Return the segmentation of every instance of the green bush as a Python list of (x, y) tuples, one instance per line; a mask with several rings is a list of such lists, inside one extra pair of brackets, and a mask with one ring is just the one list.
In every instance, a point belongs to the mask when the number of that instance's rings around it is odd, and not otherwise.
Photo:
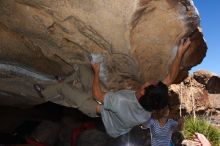
[(199, 117), (195, 118), (195, 121), (193, 117), (186, 117), (185, 119), (185, 123), (183, 131), (184, 137), (187, 139), (193, 139), (193, 136), (195, 132), (197, 132), (201, 133), (206, 136), (209, 141), (210, 141), (213, 146), (220, 146), (220, 130), (213, 126), (209, 124), (209, 122), (203, 118)]

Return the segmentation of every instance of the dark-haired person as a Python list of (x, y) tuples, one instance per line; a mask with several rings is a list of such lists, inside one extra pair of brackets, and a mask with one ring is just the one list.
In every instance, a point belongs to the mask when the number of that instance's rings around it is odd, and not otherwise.
[(191, 42), (189, 38), (184, 42), (182, 39), (176, 55), (176, 56), (172, 65), (171, 72), (167, 76), (163, 82), (160, 82), (155, 85), (150, 85), (149, 83), (145, 83), (140, 89), (136, 91), (128, 90), (121, 90), (117, 92), (109, 92), (105, 93), (101, 90), (99, 80), (99, 72), (100, 68), (99, 64), (94, 64), (92, 65), (94, 72), (93, 89), (93, 93), (96, 98), (104, 104), (102, 105), (97, 105), (97, 112), (100, 113), (107, 132), (110, 136), (115, 137), (122, 135), (130, 131), (130, 129), (137, 125), (141, 124), (147, 121), (150, 117), (152, 111), (156, 110), (160, 110), (164, 108), (168, 105), (168, 87), (174, 81), (177, 76), (183, 55), (184, 55)]
[(172, 144), (171, 139), (173, 133), (182, 130), (184, 123), (184, 119), (181, 117), (176, 121), (170, 118), (169, 117), (170, 108), (169, 106), (165, 106), (164, 108), (155, 111), (155, 116), (151, 118), (145, 123), (143, 125), (144, 128), (149, 128), (151, 133), (151, 146), (169, 146)]
[[(49, 100), (55, 99), (56, 96), (61, 95), (65, 97), (62, 102), (68, 99), (68, 101), (64, 104), (70, 105), (74, 105), (81, 111), (90, 117), (94, 117), (100, 114), (106, 130), (109, 135), (113, 137), (117, 137), (126, 133), (130, 131), (134, 126), (139, 125), (147, 121), (151, 116), (152, 111), (161, 109), (168, 105), (168, 87), (175, 79), (179, 71), (179, 67), (181, 63), (182, 58), (190, 44), (190, 40), (189, 38), (184, 42), (182, 39), (172, 66), (171, 71), (163, 81), (155, 85), (153, 85), (146, 83), (140, 87), (137, 91), (127, 90), (120, 90), (116, 92), (103, 92), (100, 86), (99, 76), (100, 68), (100, 64), (92, 64), (94, 74), (92, 86), (92, 94), (90, 91), (86, 92), (78, 88), (74, 88), (65, 82), (52, 86), (47, 87), (43, 90), (38, 90), (41, 88), (34, 87), (45, 97)], [(79, 67), (81, 78), (80, 80), (84, 86), (85, 85), (90, 86), (90, 80), (93, 78), (87, 74), (85, 70), (89, 71), (88, 67), (84, 66)], [(103, 103), (99, 105), (96, 101)]]

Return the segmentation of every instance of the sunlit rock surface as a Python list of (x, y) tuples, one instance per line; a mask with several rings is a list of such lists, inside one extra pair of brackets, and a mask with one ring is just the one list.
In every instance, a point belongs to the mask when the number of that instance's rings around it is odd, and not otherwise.
[(213, 73), (206, 71), (201, 71), (203, 70), (195, 72), (194, 71), (193, 75), (188, 76), (181, 84), (175, 84), (171, 85), (170, 90), (171, 100), (172, 112), (171, 112), (174, 117), (179, 116), (180, 114), (179, 108), (181, 108), (181, 111), (182, 115), (191, 114), (191, 116), (195, 110), (196, 115), (206, 117), (212, 123), (218, 125), (216, 126), (220, 126), (220, 83), (219, 76), (218, 76)]
[(199, 27), (200, 20), (197, 12), (191, 0), (116, 0), (22, 0), (0, 0), (0, 97), (6, 100), (0, 104), (21, 105), (31, 105), (45, 102), (36, 94), (32, 86), (35, 82), (42, 83), (55, 83), (54, 75), (66, 76), (74, 72), (74, 64), (90, 64), (91, 56), (92, 53), (103, 55), (104, 60), (102, 64), (104, 68), (103, 84), (108, 90), (113, 89), (131, 88), (132, 89), (136, 88), (145, 81), (158, 80), (162, 80), (170, 70), (170, 66), (175, 56), (180, 39), (184, 37), (191, 36), (192, 44), (189, 50), (185, 55), (182, 63), (177, 82), (183, 80), (187, 75), (190, 68), (200, 63), (204, 57), (207, 49), (203, 36)]

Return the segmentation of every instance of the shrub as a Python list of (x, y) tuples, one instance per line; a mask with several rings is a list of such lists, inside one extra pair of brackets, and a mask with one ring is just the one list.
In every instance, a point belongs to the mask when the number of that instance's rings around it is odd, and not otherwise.
[(193, 117), (186, 117), (185, 119), (185, 123), (183, 131), (184, 137), (187, 139), (193, 139), (193, 136), (195, 132), (201, 133), (207, 137), (207, 138), (213, 146), (220, 146), (220, 130), (217, 128), (211, 125), (210, 124), (208, 121), (201, 117), (198, 117), (194, 119)]

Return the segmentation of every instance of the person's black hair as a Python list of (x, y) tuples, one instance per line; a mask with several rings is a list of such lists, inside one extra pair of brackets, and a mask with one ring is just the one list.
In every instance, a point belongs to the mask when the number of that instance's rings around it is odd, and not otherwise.
[(139, 102), (142, 107), (146, 110), (152, 112), (150, 111), (156, 110), (160, 110), (167, 106), (168, 106), (168, 96), (169, 98), (168, 92), (168, 88), (165, 84), (160, 81), (155, 85), (151, 85), (145, 88), (145, 94), (140, 98)]

